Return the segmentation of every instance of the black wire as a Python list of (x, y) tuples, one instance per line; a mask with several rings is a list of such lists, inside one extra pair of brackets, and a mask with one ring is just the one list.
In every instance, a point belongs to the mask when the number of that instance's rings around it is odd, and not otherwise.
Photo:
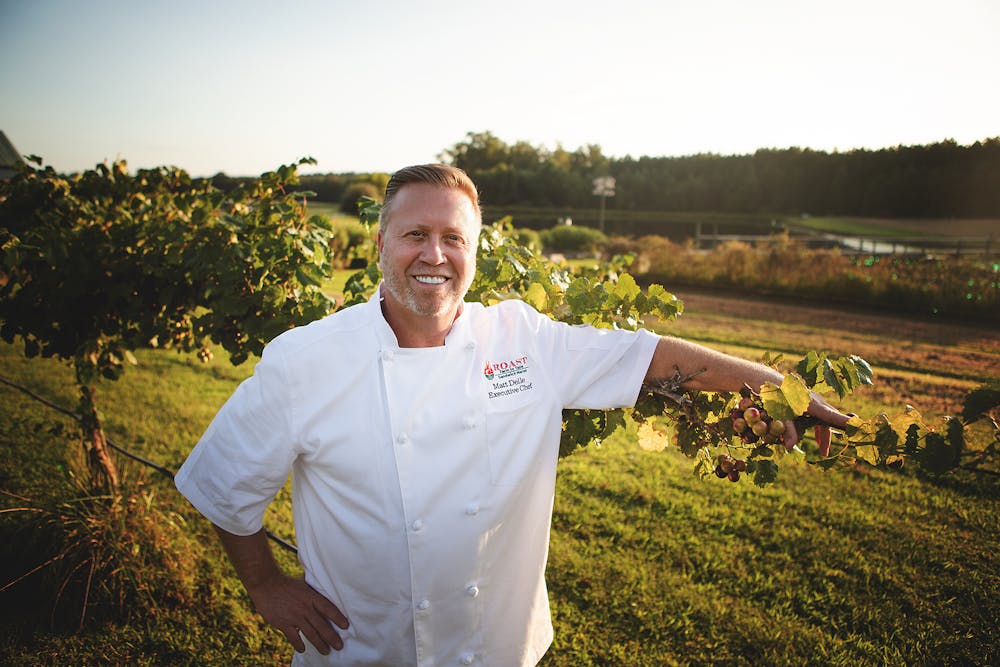
[[(24, 386), (0, 376), (0, 382), (21, 392), (52, 409), (79, 422), (83, 421), (80, 415), (48, 400)], [(176, 477), (174, 471), (155, 463), (116, 444), (110, 438), (106, 438), (107, 444), (118, 452), (144, 465), (154, 469), (172, 480)], [(297, 547), (293, 544), (265, 529), (265, 535), (280, 546), (293, 553), (297, 553)]]

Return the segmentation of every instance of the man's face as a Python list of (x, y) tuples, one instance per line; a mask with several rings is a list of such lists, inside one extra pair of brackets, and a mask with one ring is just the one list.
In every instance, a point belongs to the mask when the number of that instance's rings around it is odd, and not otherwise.
[(460, 191), (427, 184), (407, 184), (396, 193), (385, 229), (378, 232), (378, 246), (387, 304), (390, 308), (400, 306), (412, 314), (424, 317), (455, 317), (475, 275), (475, 256), (480, 223), (476, 211), (469, 197)]

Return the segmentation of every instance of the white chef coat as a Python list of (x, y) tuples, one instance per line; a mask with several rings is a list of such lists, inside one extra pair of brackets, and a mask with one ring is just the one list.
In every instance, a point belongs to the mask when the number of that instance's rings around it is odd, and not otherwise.
[(253, 376), (243, 382), (225, 404), (176, 476), (177, 487), (210, 521), (239, 536), (259, 531), (264, 510), (292, 472), (295, 533), (307, 582), (339, 607), (351, 621), (342, 650), (323, 657), (306, 641), (307, 653), (294, 655), (292, 665), (536, 665), (552, 641), (552, 627), (544, 578), (563, 408), (612, 408), (634, 404), (658, 338), (651, 333), (602, 330), (556, 323), (519, 301), (507, 301), (488, 308), (468, 302), (440, 348), (400, 348), (376, 298), (283, 334), (267, 346)]

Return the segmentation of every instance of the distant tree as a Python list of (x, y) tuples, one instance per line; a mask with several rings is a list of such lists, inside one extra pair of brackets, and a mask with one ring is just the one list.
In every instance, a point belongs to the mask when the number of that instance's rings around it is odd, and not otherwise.
[(303, 188), (313, 193), (313, 198), (318, 201), (339, 204), (343, 198), (346, 188), (353, 176), (346, 174), (309, 174), (300, 176), (300, 183)]
[(239, 184), (239, 180), (231, 177), (222, 172), (219, 172), (210, 178), (212, 186), (224, 192), (228, 192), (233, 189)]
[(490, 132), (468, 132), (465, 140), (458, 143), (442, 152), (439, 159), (462, 169), (471, 174), (491, 170), (509, 163), (510, 153), (508, 145)]

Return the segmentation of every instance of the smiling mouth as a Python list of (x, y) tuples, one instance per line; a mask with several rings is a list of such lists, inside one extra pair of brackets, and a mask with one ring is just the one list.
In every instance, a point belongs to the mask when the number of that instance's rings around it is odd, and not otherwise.
[(418, 275), (413, 278), (418, 282), (425, 284), (433, 285), (442, 284), (448, 279), (444, 276), (426, 275)]

